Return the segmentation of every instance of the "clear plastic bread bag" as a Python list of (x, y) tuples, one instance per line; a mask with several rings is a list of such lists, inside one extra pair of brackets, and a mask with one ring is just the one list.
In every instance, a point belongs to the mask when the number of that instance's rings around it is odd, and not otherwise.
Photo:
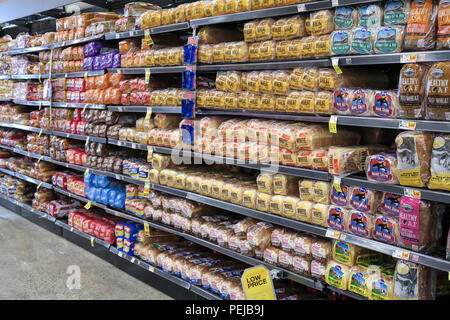
[(428, 186), (429, 189), (439, 189), (443, 190), (450, 191), (450, 170), (448, 165), (450, 160), (450, 135), (446, 134), (437, 134), (433, 142), (431, 158), (431, 177)]
[(353, 31), (352, 33), (353, 28), (349, 30), (337, 30), (331, 33), (330, 46), (331, 55), (333, 56), (340, 55), (346, 55), (350, 53), (351, 47), (351, 42)]
[(375, 94), (373, 90), (367, 89), (355, 89), (351, 97), (350, 111), (351, 115), (360, 116), (371, 116), (371, 109), (375, 102)]
[(434, 48), (436, 44), (437, 15), (438, 11), (438, 7), (436, 1), (432, 0), (413, 0), (407, 25), (405, 34), (403, 47), (405, 51), (412, 51), (429, 50)]
[(449, 16), (450, 14), (448, 8), (448, 3), (446, 0), (442, 0), (439, 2), (438, 15), (438, 25), (437, 38), (436, 49), (450, 49), (450, 34), (449, 30), (450, 20)]
[(374, 42), (376, 35), (376, 28), (357, 27), (351, 30), (351, 48), (348, 54), (370, 54), (374, 53)]
[(383, 25), (406, 25), (408, 21), (411, 5), (411, 1), (407, 0), (389, 0), (385, 2), (384, 10)]
[(333, 21), (334, 15), (333, 10), (328, 9), (326, 10), (321, 10), (313, 12), (309, 15), (311, 30), (311, 34), (316, 36), (330, 33), (334, 31), (335, 25)]
[(368, 28), (373, 28), (381, 26), (382, 21), (383, 17), (383, 9), (380, 5), (376, 4), (369, 4), (367, 5), (363, 5), (358, 8), (359, 14), (359, 24), (358, 22), (359, 27)]
[(333, 21), (335, 26), (336, 31), (337, 30), (350, 29), (357, 26), (359, 17), (359, 12), (357, 8), (348, 6), (343, 6), (345, 7), (338, 7), (335, 9)]
[(398, 184), (397, 171), (397, 157), (395, 153), (379, 153), (372, 155), (368, 156), (366, 160), (366, 174), (369, 181), (380, 183), (393, 184)]

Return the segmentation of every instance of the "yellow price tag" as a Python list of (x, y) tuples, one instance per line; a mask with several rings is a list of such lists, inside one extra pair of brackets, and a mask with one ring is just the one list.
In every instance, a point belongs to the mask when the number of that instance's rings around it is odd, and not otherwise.
[(150, 68), (146, 68), (145, 73), (145, 81), (148, 85), (150, 81), (151, 70)]
[(43, 129), (40, 129), (40, 131), (38, 135), (40, 137), (42, 135)]
[(153, 159), (153, 147), (151, 146), (149, 146), (148, 149), (147, 162), (151, 163)]
[(149, 183), (145, 183), (144, 188), (144, 197), (147, 197), (149, 195), (150, 191), (150, 185)]
[(411, 130), (415, 130), (416, 128), (417, 123), (414, 121), (400, 120), (399, 125), (399, 129)]
[(329, 126), (329, 132), (332, 133), (337, 133), (337, 117), (336, 115), (332, 115), (331, 117), (330, 115)]
[(82, 111), (84, 113), (88, 105), (89, 104), (85, 104)]
[(269, 270), (264, 266), (261, 265), (246, 269), (245, 270), (241, 277), (241, 283), (245, 293), (246, 300), (276, 300), (276, 297), (272, 281), (270, 275)]
[(41, 187), (43, 183), (44, 182), (40, 182), (37, 187), (37, 189), (38, 191)]
[(85, 72), (84, 77), (85, 81), (87, 81), (88, 73), (89, 72)]
[(41, 110), (42, 106), (42, 101), (39, 101), (39, 110)]
[(145, 43), (148, 45), (153, 45), (154, 43), (150, 35), (150, 31), (151, 30), (147, 29), (144, 31), (145, 35)]
[(145, 235), (149, 236), (150, 234), (149, 225), (148, 223), (144, 223), (144, 225)]
[(332, 65), (337, 74), (342, 74), (342, 70), (340, 68), (338, 62), (339, 64), (339, 58), (335, 57), (332, 57), (331, 59)]
[(43, 157), (42, 155), (38, 160), (37, 163), (39, 164)]
[(339, 177), (334, 177), (333, 179), (333, 183), (334, 187), (337, 192), (342, 193), (341, 184), (341, 178)]
[(84, 178), (85, 176), (86, 180), (89, 176), (89, 168), (85, 170)]
[(41, 74), (41, 72), (39, 72), (39, 78), (38, 78), (40, 83), (42, 83)]
[(88, 136), (86, 140), (85, 146), (87, 146), (89, 143), (90, 137)]
[(329, 238), (335, 239), (339, 239), (340, 235), (340, 232), (332, 229), (327, 229), (326, 234), (325, 236)]
[(148, 107), (147, 110), (146, 116), (145, 117), (145, 121), (150, 121), (152, 113), (152, 107)]
[(91, 237), (91, 246), (94, 247), (94, 237)]
[(404, 188), (404, 195), (408, 197), (416, 198), (417, 199), (421, 199), (421, 191), (416, 189), (406, 188)]
[(83, 207), (88, 210), (91, 208), (92, 204), (92, 202), (90, 201)]

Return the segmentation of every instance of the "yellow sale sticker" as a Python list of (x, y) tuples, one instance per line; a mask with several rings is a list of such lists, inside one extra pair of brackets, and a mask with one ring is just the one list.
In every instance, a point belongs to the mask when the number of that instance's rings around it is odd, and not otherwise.
[(145, 115), (145, 120), (148, 121), (151, 119), (152, 112), (152, 108), (150, 107), (148, 107), (147, 110), (146, 117)]
[(147, 68), (145, 71), (145, 81), (148, 85), (149, 84), (151, 72), (150, 68)]
[(145, 234), (148, 235), (150, 235), (149, 226), (149, 224), (148, 223), (144, 223)]
[(154, 42), (153, 41), (150, 35), (150, 31), (151, 30), (147, 29), (145, 31), (145, 41), (147, 45), (153, 45)]
[(332, 65), (337, 74), (342, 74), (342, 70), (340, 68), (338, 62), (339, 64), (339, 58), (335, 57), (333, 57), (332, 59), (331, 57)]
[(91, 208), (92, 204), (92, 202), (90, 201), (83, 207), (88, 210)]
[(147, 162), (151, 163), (153, 159), (153, 147), (149, 147), (148, 149)]
[(331, 117), (330, 115), (329, 126), (329, 132), (332, 133), (337, 133), (337, 117), (336, 115), (332, 115)]
[(91, 246), (94, 247), (94, 237), (91, 237)]
[(241, 283), (245, 294), (246, 300), (276, 300), (276, 297), (272, 281), (270, 275), (269, 270), (264, 266), (261, 265), (246, 269), (245, 270), (241, 277)]

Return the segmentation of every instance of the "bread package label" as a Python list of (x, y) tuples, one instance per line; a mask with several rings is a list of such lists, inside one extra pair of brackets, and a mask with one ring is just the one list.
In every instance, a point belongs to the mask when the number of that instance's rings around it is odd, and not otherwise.
[(368, 178), (377, 182), (385, 182), (392, 181), (393, 177), (393, 170), (395, 170), (395, 163), (391, 163), (391, 158), (383, 155), (378, 155), (370, 157), (369, 165), (367, 173)]
[(353, 27), (353, 23), (354, 23), (353, 19), (354, 11), (356, 11), (356, 8), (350, 7), (337, 7), (335, 11), (334, 19), (333, 20), (335, 25), (337, 29), (349, 29)]
[(330, 199), (332, 203), (338, 206), (345, 207), (349, 206), (350, 205), (349, 201), (348, 192), (349, 190), (347, 186), (343, 186), (343, 185), (340, 186), (341, 190), (341, 192), (337, 191), (333, 183), (331, 188)]
[(438, 62), (433, 65), (428, 72), (427, 95), (427, 113), (429, 118), (433, 120), (450, 120), (450, 92), (449, 88), (450, 72), (450, 62)]
[(405, 244), (409, 244), (418, 245), (420, 240), (420, 213), (420, 199), (409, 197), (402, 197), (400, 204), (399, 221), (399, 226), (400, 236)]
[(352, 211), (350, 214), (350, 220), (348, 226), (348, 231), (356, 235), (363, 237), (370, 237), (372, 229), (371, 217), (370, 217), (366, 214), (362, 212)]
[(334, 99), (333, 106), (337, 113), (345, 113), (349, 112), (350, 108), (349, 101), (349, 91), (344, 88), (341, 88), (334, 91)]
[(368, 295), (368, 288), (367, 277), (368, 279), (367, 273), (364, 273), (358, 270), (362, 268), (357, 268), (356, 270), (350, 273), (349, 284), (349, 291), (359, 294), (359, 295), (367, 297)]
[(330, 261), (328, 264), (325, 277), (326, 277), (326, 282), (332, 286), (344, 290), (346, 290), (348, 286), (348, 274), (349, 272), (348, 267), (345, 266), (334, 262), (335, 261)]
[(350, 202), (351, 206), (355, 209), (364, 212), (372, 211), (373, 208), (371, 207), (372, 201), (371, 197), (373, 196), (373, 193), (365, 188), (358, 188), (354, 187), (351, 195)]
[(379, 211), (384, 214), (390, 215), (396, 217), (399, 215), (400, 210), (400, 206), (399, 205), (402, 197), (403, 196), (390, 193), (384, 193), (381, 204), (380, 203)]
[(292, 260), (292, 266), (294, 270), (295, 271), (301, 274), (309, 274), (311, 266), (311, 263), (306, 259), (302, 257), (296, 256), (294, 256)]
[(351, 100), (350, 110), (352, 114), (360, 115), (363, 114), (367, 113), (369, 110), (369, 103), (367, 93), (365, 90), (359, 89), (355, 91), (354, 90)]
[(435, 25), (436, 6), (433, 2), (433, 0), (414, 0), (410, 12), (408, 23), (406, 29), (405, 48), (409, 50), (430, 49), (434, 47), (436, 34)]
[(418, 187), (425, 187), (425, 183), (428, 183), (429, 173), (429, 166), (430, 156), (429, 152), (431, 148), (429, 150), (428, 139), (432, 145), (431, 139), (432, 135), (424, 133), (411, 134), (407, 133), (399, 134), (395, 140), (397, 147), (397, 157), (398, 179), (401, 185), (404, 185)]
[(311, 263), (311, 274), (313, 277), (325, 280), (326, 266), (324, 263), (314, 260), (312, 260)]
[(397, 52), (399, 48), (399, 41), (402, 37), (398, 32), (402, 30), (392, 27), (383, 27), (378, 30), (376, 37), (374, 46), (377, 52), (382, 53), (390, 53)]
[(390, 218), (381, 216), (377, 216), (375, 220), (374, 225), (373, 238), (380, 241), (392, 244), (396, 244), (397, 238), (396, 236), (398, 232), (397, 222)]
[[(394, 277), (394, 300), (418, 300), (420, 295), (419, 291), (424, 290), (424, 288), (419, 286), (419, 282), (423, 284), (423, 279), (424, 275), (420, 268), (416, 265), (411, 263), (404, 262), (403, 260), (398, 260), (396, 265)], [(427, 284), (430, 286), (432, 284)]]
[(384, 19), (383, 21), (384, 25), (393, 25), (406, 24), (408, 19), (408, 13), (410, 5), (410, 0), (391, 0), (386, 2), (384, 10)]
[(394, 102), (394, 98), (389, 91), (376, 91), (375, 96), (374, 104), (372, 109), (375, 115), (382, 117), (395, 117), (395, 110), (396, 110)]
[(359, 9), (360, 11), (359, 26), (366, 28), (371, 28), (382, 25), (381, 24), (382, 15), (382, 11), (381, 8), (377, 5), (366, 5), (368, 6), (363, 6)]
[(344, 31), (340, 30), (342, 31), (336, 31), (332, 33), (331, 38), (331, 54), (334, 55), (345, 55), (349, 53), (350, 49), (350, 31)]
[(437, 44), (437, 49), (450, 49), (450, 2), (446, 0), (441, 0), (439, 4), (438, 13), (438, 21)]
[(330, 228), (340, 231), (344, 231), (346, 230), (345, 225), (346, 216), (345, 218), (346, 213), (344, 209), (334, 206), (330, 206), (328, 211), (327, 224)]
[(398, 95), (399, 103), (399, 116), (407, 118), (421, 118), (423, 114), (422, 102), (424, 98), (425, 88), (426, 86), (424, 82), (425, 76), (425, 70), (424, 65), (414, 63), (412, 64), (405, 64), (402, 68), (400, 72), (399, 91)]
[(371, 30), (366, 28), (357, 28), (353, 30), (353, 31), (351, 43), (352, 52), (360, 54), (368, 54), (373, 52), (373, 35)]
[(377, 277), (376, 275), (372, 278), (370, 279), (374, 279), (369, 284), (369, 299), (372, 300), (390, 300), (390, 296), (389, 293), (392, 292), (392, 281), (387, 281), (385, 278), (381, 277)]
[(440, 135), (436, 136), (433, 142), (433, 146), (431, 158), (431, 176), (428, 187), (431, 189), (440, 189), (450, 191), (450, 135)]

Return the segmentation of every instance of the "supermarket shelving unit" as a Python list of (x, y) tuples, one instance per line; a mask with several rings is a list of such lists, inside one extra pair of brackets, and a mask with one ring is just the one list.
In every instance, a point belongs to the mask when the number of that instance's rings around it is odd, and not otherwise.
[[(194, 298), (217, 299), (217, 295), (189, 283), (141, 260), (124, 254), (102, 240), (83, 233), (67, 224), (16, 200), (0, 197), (0, 204), (27, 218), (72, 241), (102, 257), (116, 266), (162, 291), (166, 288), (171, 295), (180, 298)], [(397, 258), (402, 257), (414, 262), (450, 273), (450, 261), (437, 257), (412, 251), (342, 232), (337, 234), (326, 228), (252, 209), (202, 195), (157, 184), (150, 184), (150, 189), (195, 201), (242, 215), (323, 237), (338, 239)], [(326, 57), (302, 60), (278, 61), (224, 64), (197, 65), (197, 72), (213, 72), (229, 70), (263, 70), (290, 69), (302, 66), (330, 67), (336, 65), (342, 66), (396, 64), (411, 62), (433, 62), (450, 60), (450, 50)], [(326, 0), (193, 20), (189, 22), (150, 28), (150, 34), (193, 31), (202, 26), (227, 23), (239, 23), (254, 19), (284, 16), (341, 6), (377, 2), (381, 0)], [(261, 264), (278, 271), (280, 276), (319, 290), (327, 289), (356, 299), (363, 299), (359, 295), (333, 288), (326, 284), (265, 263), (260, 260), (240, 254), (211, 242), (158, 222), (148, 221), (132, 214), (97, 203), (90, 203), (110, 214), (166, 231), (251, 265)], [(94, 141), (137, 150), (152, 150), (156, 153), (170, 154), (177, 152), (190, 158), (201, 158), (211, 161), (220, 161), (238, 166), (261, 170), (269, 170), (270, 166), (266, 164), (247, 162), (215, 155), (205, 155), (197, 152), (174, 150), (168, 148), (106, 138), (79, 135), (8, 123), (0, 123), (0, 127), (13, 128), (36, 133), (53, 135), (85, 141)], [(99, 104), (82, 104), (41, 101), (26, 101), (12, 100), (16, 104), (35, 106), (48, 106), (60, 108), (106, 109), (117, 112), (144, 112), (181, 114), (181, 107), (149, 106), (107, 106)], [(404, 195), (409, 194), (414, 190), (420, 190), (422, 199), (450, 204), (450, 193), (442, 191), (373, 183), (362, 177), (351, 176), (342, 178), (341, 183)], [(210, 109), (197, 109), (196, 115), (225, 115), (325, 123), (329, 123), (330, 117), (304, 114), (256, 112)], [(117, 40), (144, 36), (144, 29), (98, 36), (32, 48), (18, 49), (0, 53), (2, 55), (14, 55), (32, 53), (84, 43), (94, 40)], [(110, 177), (132, 184), (143, 185), (147, 182), (120, 174), (98, 170), (55, 160), (49, 157), (32, 153), (9, 146), (0, 145), (0, 148), (81, 172), (88, 170), (93, 173)], [(343, 116), (337, 115), (337, 125), (397, 129), (404, 129), (405, 119), (393, 119)], [(105, 70), (83, 72), (51, 74), (1, 75), (0, 79), (14, 79), (18, 80), (68, 78), (103, 75)], [(148, 69), (152, 74), (180, 73), (186, 70), (186, 65), (165, 67), (125, 68), (108, 69), (107, 72), (134, 75), (145, 75)], [(333, 178), (328, 172), (278, 165), (278, 172), (295, 176), (329, 181)], [(88, 199), (19, 173), (0, 168), (0, 172), (54, 191), (84, 202), (89, 202)], [(416, 130), (450, 133), (450, 122), (415, 120)]]

